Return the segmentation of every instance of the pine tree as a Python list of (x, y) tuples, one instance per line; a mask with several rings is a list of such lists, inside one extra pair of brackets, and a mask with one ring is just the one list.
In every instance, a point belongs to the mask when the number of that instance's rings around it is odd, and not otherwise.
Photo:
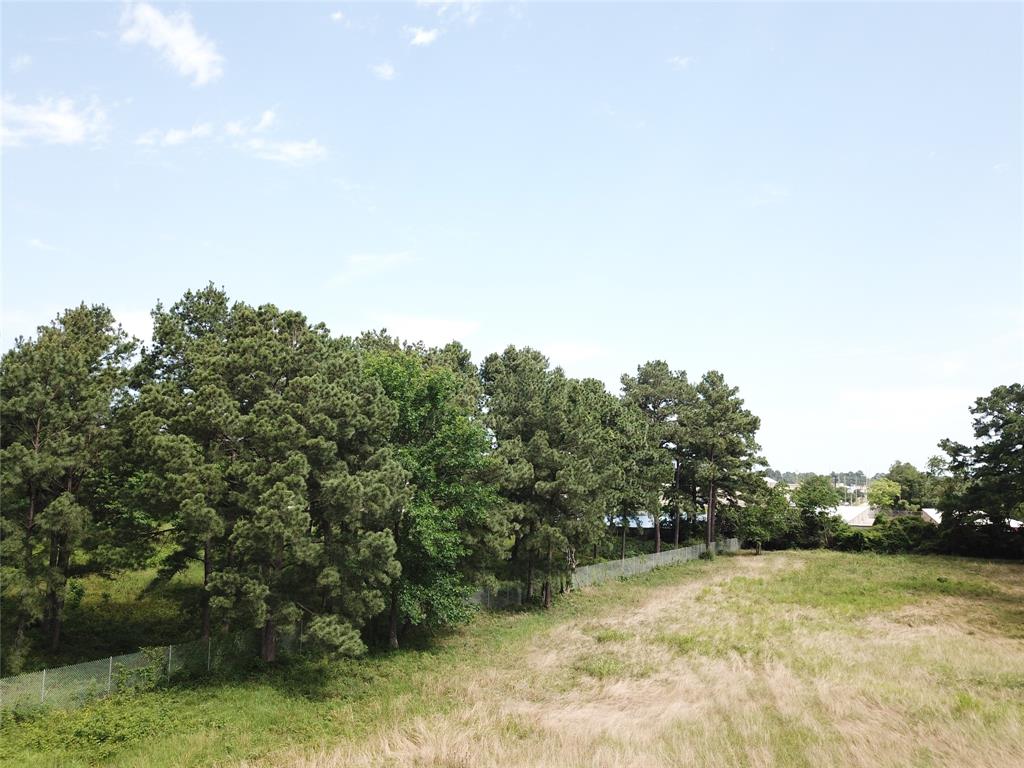
[(688, 424), (686, 444), (696, 469), (696, 479), (702, 490), (707, 509), (706, 528), (706, 544), (710, 548), (715, 539), (715, 525), (716, 507), (720, 496), (734, 495), (737, 488), (758, 463), (764, 463), (757, 454), (756, 434), (761, 421), (743, 406), (744, 401), (738, 395), (738, 388), (729, 386), (721, 373), (709, 370), (695, 387), (697, 398), (690, 409), (686, 418)]
[(61, 314), (51, 325), (40, 327), (37, 338), (19, 340), (0, 362), (2, 441), (3, 590), (5, 609), (17, 614), (12, 663), (24, 652), (26, 629), (42, 618), (49, 648), (56, 650), (60, 642), (67, 579), (72, 559), (91, 525), (92, 511), (88, 505), (89, 491), (120, 440), (113, 426), (112, 409), (126, 388), (126, 363), (136, 346), (116, 324), (107, 307), (80, 305)]
[(304, 619), (310, 637), (340, 652), (354, 654), (364, 650), (360, 629), (386, 607), (386, 594), (400, 571), (388, 522), (396, 509), (407, 501), (407, 477), (386, 443), (397, 413), (376, 382), (363, 371), (355, 345), (348, 339), (332, 339), (324, 325), (311, 326), (301, 313), (237, 303), (229, 307), (226, 295), (212, 287), (187, 295), (167, 312), (155, 312), (155, 345), (143, 360), (154, 381), (142, 388), (134, 424), (138, 442), (148, 449), (156, 497), (173, 529), (177, 550), (167, 563), (168, 571), (197, 556), (203, 559), (209, 605), (203, 609), (202, 625), (208, 633), (211, 613), (260, 628), (264, 661), (275, 660), (277, 635)]
[(504, 467), (498, 486), (513, 510), (515, 531), (513, 566), (526, 581), (528, 597), (532, 596), (535, 571), (543, 574), (542, 599), (545, 606), (550, 606), (554, 582), (573, 567), (577, 550), (592, 545), (603, 535), (606, 518), (614, 507), (604, 473), (608, 473), (614, 448), (599, 417), (601, 399), (610, 397), (599, 382), (568, 380), (560, 368), (549, 369), (547, 358), (533, 349), (509, 347), (500, 355), (492, 354), (484, 362), (482, 369), (488, 424), (496, 442), (496, 455)]
[[(672, 466), (671, 483), (663, 489), (674, 518), (674, 543), (677, 548), (680, 543), (681, 516), (688, 499), (687, 488), (693, 483), (687, 483), (688, 473), (692, 476), (692, 464), (686, 454), (687, 410), (694, 398), (685, 371), (672, 371), (664, 361), (656, 360), (637, 367), (636, 377), (625, 374), (621, 377), (623, 399), (643, 416), (648, 426), (645, 432), (648, 445), (660, 449), (661, 457), (656, 453), (647, 453), (648, 460), (656, 465), (664, 461)], [(659, 493), (658, 506), (651, 508), (655, 526), (655, 550), (661, 552), (661, 514)], [(651, 471), (657, 474), (657, 470), (651, 467)]]

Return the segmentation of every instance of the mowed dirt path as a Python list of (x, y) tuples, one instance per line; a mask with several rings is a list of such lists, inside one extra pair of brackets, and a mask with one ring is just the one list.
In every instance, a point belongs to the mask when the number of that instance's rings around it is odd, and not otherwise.
[[(769, 594), (775, 579), (805, 569), (814, 557), (795, 552), (721, 558), (709, 568), (679, 571), (677, 580), (647, 588), (626, 607), (609, 604), (521, 641), (485, 664), (453, 669), (451, 676), (434, 681), (437, 712), (380, 724), (376, 732), (359, 743), (274, 755), (265, 765), (316, 768), (385, 766), (570, 768), (712, 766), (841, 766), (901, 768), (912, 765), (993, 768), (1024, 764), (1024, 641), (978, 632), (979, 623), (950, 621), (950, 609), (979, 610), (957, 599), (921, 600), (894, 610), (849, 619), (804, 605), (751, 599), (751, 595)], [(991, 689), (1009, 696), (1002, 719), (977, 703)], [(985, 689), (993, 674), (1006, 677), (1008, 688)], [(1022, 697), (1014, 703), (1013, 680), (1019, 680)]]
[(769, 577), (780, 571), (801, 566), (796, 559), (745, 556), (719, 559), (711, 576), (681, 575), (678, 583), (653, 590), (638, 606), (605, 608), (598, 614), (573, 620), (537, 635), (525, 645), (469, 678), (450, 681), (449, 694), (461, 703), (454, 711), (392, 725), (385, 724), (368, 743), (302, 755), (276, 756), (272, 764), (322, 768), (349, 766), (568, 766), (680, 765), (672, 754), (663, 754), (656, 735), (680, 721), (697, 720), (713, 713), (707, 687), (725, 684), (730, 665), (717, 663), (695, 671), (654, 636), (677, 625), (706, 620), (716, 609), (698, 599), (710, 587), (741, 575)]

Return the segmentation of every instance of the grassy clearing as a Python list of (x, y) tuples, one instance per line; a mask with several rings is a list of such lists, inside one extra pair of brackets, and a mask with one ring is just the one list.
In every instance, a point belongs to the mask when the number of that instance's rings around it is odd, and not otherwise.
[(812, 552), (730, 557), (688, 563), (566, 597), (548, 612), (482, 616), (470, 626), (428, 647), (351, 662), (303, 664), (246, 679), (210, 681), (200, 685), (101, 702), (82, 710), (49, 714), (0, 726), (0, 759), (11, 765), (229, 765), (272, 766), (445, 765), (618, 766), (622, 765), (851, 766), (1002, 766), (1020, 763), (1024, 750), (1024, 567), (967, 560)]
[[(122, 572), (113, 579), (95, 575), (71, 579), (60, 650), (56, 652), (47, 651), (39, 628), (31, 638), (33, 645), (25, 660), (23, 671), (59, 666), (135, 651), (144, 646), (184, 642), (199, 637), (200, 628), (196, 619), (201, 590), (201, 570), (198, 566), (177, 575), (168, 582), (155, 585), (156, 568)], [(5, 625), (3, 629), (5, 641), (13, 628)]]

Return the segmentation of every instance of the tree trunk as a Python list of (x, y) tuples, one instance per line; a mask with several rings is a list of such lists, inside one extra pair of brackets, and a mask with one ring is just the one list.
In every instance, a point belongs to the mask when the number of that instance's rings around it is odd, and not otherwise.
[(57, 565), (60, 581), (60, 587), (51, 588), (51, 601), (50, 650), (55, 651), (59, 650), (62, 625), (62, 616), (65, 599), (65, 592), (70, 555), (70, 549), (68, 545), (68, 536), (64, 534), (57, 537), (58, 546)]
[(655, 543), (655, 552), (656, 554), (661, 552), (661, 534), (660, 515), (654, 517)]
[(680, 530), (681, 506), (680, 502), (681, 490), (681, 462), (677, 459), (675, 462), (674, 473), (675, 487), (676, 491), (675, 498), (675, 519), (674, 542), (675, 549), (680, 547)]
[(762, 551), (762, 542), (758, 540), (758, 541), (755, 542), (755, 554), (757, 555), (761, 555)]
[(398, 604), (398, 588), (396, 584), (392, 588), (390, 602), (388, 629), (388, 640), (390, 649), (395, 650), (399, 649), (398, 628), (398, 621), (399, 615)]
[(265, 662), (274, 662), (276, 659), (276, 649), (277, 651), (275, 630), (273, 620), (268, 618), (262, 630), (261, 645), (261, 659)]
[(209, 640), (211, 629), (211, 621), (210, 598), (208, 587), (210, 577), (212, 572), (211, 549), (211, 540), (208, 536), (204, 543), (203, 564), (204, 568), (203, 585), (203, 589), (201, 599), (201, 637), (205, 640)]
[(528, 552), (527, 557), (526, 591), (526, 597), (528, 601), (533, 599), (533, 575), (532, 556), (532, 552)]
[(713, 480), (709, 485), (709, 495), (707, 511), (706, 530), (706, 544), (708, 552), (711, 553), (712, 547), (714, 540), (714, 526), (715, 504), (715, 490)]
[(550, 608), (552, 596), (551, 593), (551, 571), (553, 554), (551, 545), (549, 542), (547, 569), (543, 589), (543, 604), (545, 609)]
[(625, 517), (623, 517), (622, 535), (621, 550), (621, 559), (625, 560), (626, 552), (626, 535), (628, 527), (628, 519)]
[(56, 569), (58, 554), (57, 536), (56, 532), (51, 531), (49, 535), (49, 541), (48, 564), (50, 576), (47, 580), (43, 619), (43, 627), (44, 633), (47, 637), (51, 636), (55, 612), (56, 593), (52, 580), (52, 573)]

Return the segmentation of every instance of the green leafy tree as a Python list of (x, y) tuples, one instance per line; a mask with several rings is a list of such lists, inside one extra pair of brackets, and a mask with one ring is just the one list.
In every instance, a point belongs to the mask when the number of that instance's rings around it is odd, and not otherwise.
[(842, 494), (833, 486), (829, 477), (814, 475), (803, 480), (791, 494), (791, 501), (800, 515), (803, 529), (803, 540), (806, 546), (830, 546), (838, 531), (837, 521), (843, 522), (832, 513), (842, 499)]
[(882, 478), (872, 482), (867, 489), (867, 497), (869, 505), (880, 511), (890, 511), (896, 509), (900, 499), (901, 487), (897, 482), (886, 478)]
[(389, 438), (398, 460), (410, 477), (411, 503), (396, 507), (388, 527), (396, 544), (401, 574), (391, 585), (388, 613), (388, 637), (391, 648), (398, 648), (400, 626), (440, 627), (464, 621), (470, 614), (468, 598), (473, 589), (493, 572), (509, 543), (505, 510), (488, 478), (490, 467), (490, 443), (479, 412), (478, 379), (459, 345), (429, 350), (419, 345), (403, 345), (383, 334), (365, 334), (360, 340), (368, 373), (379, 382), (386, 396), (397, 406), (397, 418)]
[(51, 325), (40, 327), (36, 338), (19, 340), (0, 360), (0, 417), (3, 423), (0, 482), (2, 503), (2, 530), (3, 594), (5, 613), (16, 615), (14, 637), (6, 649), (12, 669), (24, 653), (27, 627), (42, 619), (48, 646), (55, 651), (60, 643), (67, 580), (73, 557), (88, 534), (94, 514), (90, 500), (111, 454), (117, 450), (120, 436), (114, 426), (113, 409), (126, 392), (126, 364), (135, 348), (106, 307), (82, 305), (61, 313)]
[(1011, 521), (1024, 521), (1024, 386), (1015, 383), (996, 387), (986, 396), (978, 398), (972, 408), (975, 444), (967, 446), (951, 440), (944, 440), (939, 444), (948, 457), (948, 477), (944, 483), (941, 507), (943, 511), (942, 530), (946, 548), (956, 552), (1024, 557), (1024, 528), (1014, 526)]
[(935, 500), (933, 494), (931, 478), (925, 473), (918, 470), (912, 463), (896, 461), (890, 468), (885, 478), (899, 485), (899, 510), (915, 512), (925, 507), (934, 506)]
[(799, 513), (791, 503), (782, 484), (770, 485), (759, 478), (753, 496), (747, 504), (733, 507), (729, 512), (741, 539), (754, 544), (756, 554), (761, 554), (763, 545), (771, 541), (784, 542), (800, 527)]

